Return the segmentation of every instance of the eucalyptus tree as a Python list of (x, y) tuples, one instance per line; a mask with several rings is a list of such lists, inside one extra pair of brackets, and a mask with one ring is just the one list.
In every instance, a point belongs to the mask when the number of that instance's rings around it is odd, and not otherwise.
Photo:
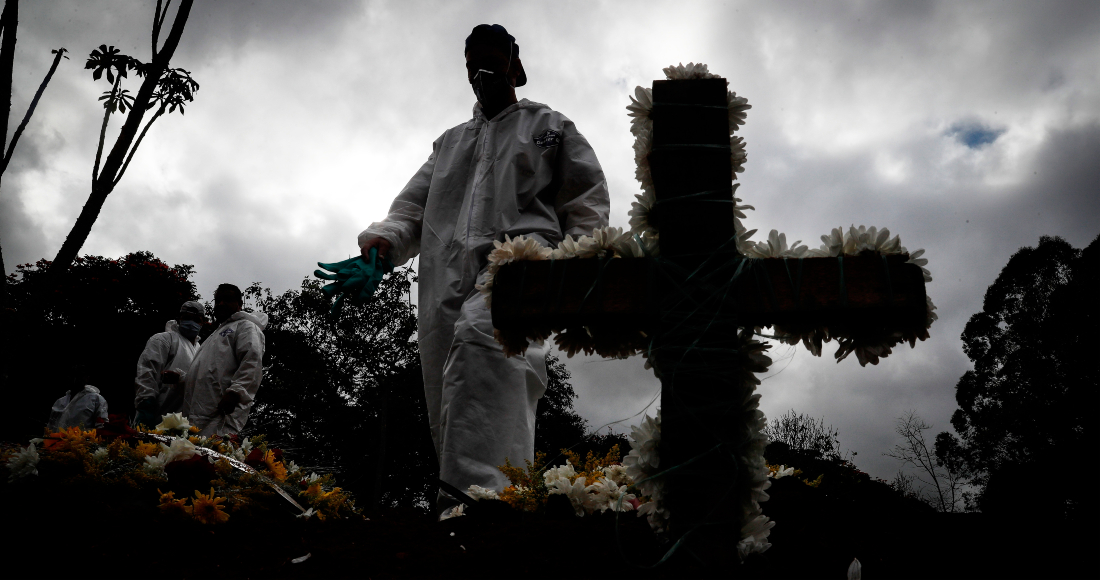
[[(146, 64), (112, 46), (102, 45), (90, 53), (85, 68), (91, 70), (94, 82), (104, 78), (112, 86), (98, 99), (103, 101), (104, 113), (92, 174), (91, 192), (74, 225), (50, 267), (50, 273), (53, 278), (67, 270), (85, 242), (107, 198), (120, 181), (152, 124), (165, 114), (178, 111), (183, 114), (186, 103), (192, 102), (194, 93), (200, 87), (187, 70), (168, 66), (180, 40), (194, 0), (182, 0), (165, 41), (158, 50), (159, 40), (171, 3), (158, 0), (154, 15), (151, 38), (152, 60)], [(127, 114), (120, 133), (104, 159), (106, 133), (110, 118), (114, 113)], [(122, 81), (132, 73), (143, 80), (136, 94), (122, 87)], [(157, 109), (149, 120), (142, 126), (146, 111)]]

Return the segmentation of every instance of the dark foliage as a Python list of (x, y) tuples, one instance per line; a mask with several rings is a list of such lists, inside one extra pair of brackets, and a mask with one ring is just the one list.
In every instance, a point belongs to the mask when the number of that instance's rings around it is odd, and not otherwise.
[(981, 492), (979, 507), (987, 514), (1009, 517), (1020, 514), (1020, 498), (1026, 497), (1027, 511), (1035, 516), (1084, 522), (1099, 514), (1094, 479), (1084, 473), (1060, 478), (1057, 485), (1050, 485), (1050, 476), (1085, 462), (1095, 454), (1100, 382), (1091, 335), (1100, 319), (1095, 300), (1100, 279), (1100, 237), (1083, 250), (1076, 250), (1060, 238), (1042, 237), (1037, 247), (1024, 247), (1014, 254), (986, 294), (982, 311), (972, 316), (963, 333), (964, 350), (975, 366), (963, 375), (957, 386), (956, 398), (960, 408), (953, 415), (952, 424), (959, 436), (944, 432), (936, 438), (936, 453), (941, 462), (967, 466)]
[[(271, 320), (265, 332), (267, 343), (264, 381), (247, 430), (266, 434), (279, 446), (311, 461), (308, 470), (338, 472), (340, 483), (357, 492), (361, 505), (371, 510), (407, 508), (427, 509), (434, 500), (438, 467), (428, 425), (418, 349), (415, 338), (416, 310), (407, 300), (414, 273), (400, 269), (383, 280), (373, 300), (361, 305), (347, 304), (338, 315), (329, 314), (330, 299), (322, 293), (320, 281), (305, 279), (300, 289), (273, 296), (254, 285), (245, 292), (250, 307), (266, 312)], [(552, 453), (580, 442), (596, 450), (617, 443), (606, 436), (584, 441), (586, 423), (573, 409), (574, 392), (564, 365), (552, 356), (548, 358), (548, 389), (538, 406), (536, 448)]]
[(190, 279), (194, 268), (189, 265), (168, 266), (148, 252), (135, 252), (117, 259), (94, 256), (80, 256), (58, 281), (47, 278), (48, 261), (20, 265), (5, 281), (9, 299), (3, 312), (3, 358), (2, 372), (6, 373), (7, 397), (12, 411), (3, 423), (3, 437), (8, 440), (19, 440), (40, 434), (48, 418), (51, 403), (69, 387), (74, 366), (81, 363), (88, 368), (91, 383), (101, 389), (112, 413), (130, 414), (133, 403), (133, 385), (136, 362), (150, 336), (163, 330), (167, 321), (175, 318), (182, 303), (198, 297), (194, 283)]
[(840, 459), (838, 431), (830, 425), (826, 427), (822, 419), (815, 419), (807, 414), (797, 413), (792, 409), (780, 417), (774, 419), (763, 429), (770, 441), (782, 443), (789, 449), (807, 457), (818, 459)]

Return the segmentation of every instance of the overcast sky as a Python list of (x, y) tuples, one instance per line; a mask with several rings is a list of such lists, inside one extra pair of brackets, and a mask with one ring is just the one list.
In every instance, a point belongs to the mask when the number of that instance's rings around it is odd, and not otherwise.
[[(863, 369), (855, 359), (814, 358), (803, 349), (776, 345), (761, 405), (770, 418), (792, 409), (822, 418), (839, 430), (842, 447), (858, 452), (857, 465), (877, 477), (891, 478), (900, 465), (881, 455), (896, 442), (892, 423), (912, 409), (938, 430), (949, 428), (957, 379), (970, 367), (958, 337), (1013, 251), (1054, 234), (1081, 248), (1100, 232), (1100, 2), (701, 3), (663, 2), (219, 2), (197, 1), (172, 65), (189, 69), (202, 87), (185, 115), (166, 116), (154, 125), (127, 174), (108, 200), (82, 252), (110, 256), (147, 249), (166, 262), (194, 264), (199, 292), (208, 300), (219, 282), (260, 283), (276, 292), (297, 287), (318, 261), (335, 261), (356, 254), (356, 234), (384, 214), (393, 197), (429, 155), (432, 142), (446, 129), (468, 120), (475, 100), (466, 81), (461, 45), (473, 25), (499, 22), (517, 37), (529, 82), (516, 93), (565, 113), (593, 143), (612, 190), (611, 225), (627, 226), (629, 204), (637, 191), (626, 106), (636, 85), (650, 86), (666, 65), (704, 61), (753, 105), (743, 129), (749, 153), (739, 195), (757, 208), (745, 222), (765, 235), (773, 227), (814, 247), (832, 227), (864, 224), (890, 228), (910, 250), (926, 247), (934, 280), (927, 289), (940, 310), (929, 340)], [(16, 152), (0, 189), (0, 234), (6, 267), (54, 256), (87, 198), (102, 112), (97, 96), (110, 87), (82, 68), (89, 51), (104, 43), (147, 61), (153, 2), (21, 2), (11, 126), (21, 118), (50, 63), (52, 47), (68, 47), (73, 60), (62, 62)], [(581, 414), (595, 426), (634, 415), (660, 390), (638, 359), (617, 361), (570, 359)], [(110, 143), (122, 122), (113, 118)]]

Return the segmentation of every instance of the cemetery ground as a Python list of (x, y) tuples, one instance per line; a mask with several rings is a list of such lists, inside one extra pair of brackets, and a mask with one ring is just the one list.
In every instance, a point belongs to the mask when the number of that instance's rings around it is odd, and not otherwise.
[[(422, 511), (397, 509), (343, 519), (294, 518), (295, 509), (273, 493), (253, 509), (236, 512), (224, 524), (206, 525), (161, 513), (155, 494), (35, 476), (0, 485), (9, 555), (6, 578), (57, 577), (268, 578), (554, 578), (594, 574), (626, 575), (638, 578), (733, 577), (758, 578), (843, 578), (853, 558), (859, 558), (864, 578), (1059, 578), (1096, 576), (1095, 529), (1075, 531), (1029, 517), (1025, 499), (1017, 518), (999, 522), (980, 513), (940, 513), (847, 466), (805, 460), (804, 476), (774, 480), (764, 512), (778, 522), (771, 535), (771, 550), (751, 557), (741, 566), (706, 570), (687, 554), (675, 554), (664, 566), (652, 567), (672, 545), (650, 531), (645, 519), (630, 513), (576, 517), (564, 496), (552, 496), (543, 513), (519, 513), (499, 502), (445, 522), (435, 522)], [(806, 484), (815, 473), (823, 474), (817, 487)], [(292, 561), (309, 554), (305, 562)]]

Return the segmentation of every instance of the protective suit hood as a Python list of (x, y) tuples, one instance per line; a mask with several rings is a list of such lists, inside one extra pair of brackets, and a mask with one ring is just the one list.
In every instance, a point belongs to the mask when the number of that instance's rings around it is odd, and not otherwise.
[[(516, 110), (525, 109), (533, 111), (540, 109), (549, 109), (549, 106), (541, 103), (534, 102), (524, 98), (510, 105), (502, 110), (493, 120), (499, 120)], [(472, 128), (477, 122), (486, 123), (490, 121), (485, 115), (480, 102), (475, 102), (473, 109), (473, 116), (467, 124), (467, 128)]]
[(265, 329), (269, 320), (268, 316), (264, 313), (260, 312), (255, 312), (251, 313), (243, 311), (240, 311), (230, 316), (225, 323), (241, 320), (247, 320), (257, 325), (261, 331)]

